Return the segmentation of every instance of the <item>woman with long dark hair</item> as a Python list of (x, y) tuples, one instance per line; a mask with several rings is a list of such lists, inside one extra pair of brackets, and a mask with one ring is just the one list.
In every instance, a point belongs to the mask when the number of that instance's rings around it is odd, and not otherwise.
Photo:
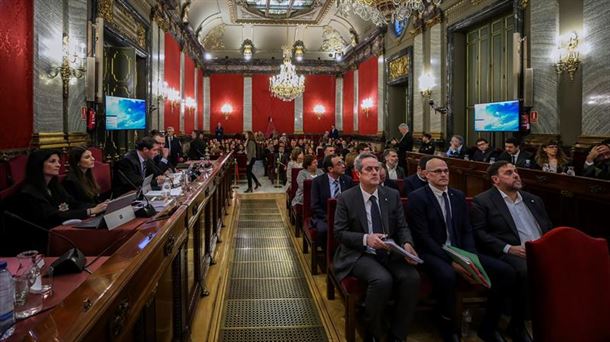
[(536, 164), (541, 167), (544, 171), (556, 173), (565, 173), (570, 163), (569, 159), (566, 155), (561, 148), (559, 141), (555, 140), (551, 140), (546, 143), (540, 145), (535, 158)]
[(246, 153), (248, 162), (247, 171), (248, 189), (244, 192), (248, 193), (253, 191), (252, 186), (252, 180), (254, 180), (256, 185), (254, 189), (257, 189), (261, 184), (253, 173), (252, 170), (256, 161), (256, 143), (254, 139), (254, 135), (252, 131), (247, 131), (245, 135), (246, 135), (246, 144), (245, 142), (246, 149)]
[(95, 159), (90, 151), (81, 147), (77, 147), (70, 150), (68, 158), (70, 167), (70, 171), (64, 180), (62, 184), (68, 194), (72, 196), (76, 201), (92, 205), (92, 206), (100, 202), (100, 189), (93, 175), (92, 170), (95, 165)]

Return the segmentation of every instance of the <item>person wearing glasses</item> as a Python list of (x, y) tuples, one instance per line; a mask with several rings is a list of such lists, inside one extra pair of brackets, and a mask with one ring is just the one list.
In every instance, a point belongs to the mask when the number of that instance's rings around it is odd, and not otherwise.
[[(409, 226), (412, 230), (415, 243), (424, 262), (423, 269), (432, 281), (434, 291), (438, 301), (439, 324), (443, 341), (450, 342), (459, 341), (456, 311), (456, 287), (460, 278), (471, 284), (477, 284), (468, 271), (450, 257), (442, 246), (449, 245), (477, 254), (473, 233), (469, 220), (468, 209), (464, 193), (449, 187), (449, 169), (445, 161), (434, 156), (425, 163), (425, 176), (429, 184), (410, 193), (406, 213)], [(478, 254), (480, 261), (491, 280), (491, 289), (488, 293), (487, 308), (478, 333), (479, 337), (485, 341), (504, 341), (497, 328), (501, 316), (503, 301), (508, 297), (515, 280), (515, 271), (506, 263), (488, 256)]]
[(543, 171), (557, 173), (564, 173), (567, 171), (570, 161), (561, 148), (559, 142), (555, 140), (551, 140), (548, 142), (540, 145), (535, 158), (536, 164), (542, 167)]
[[(416, 255), (410, 230), (405, 220), (399, 192), (388, 187), (380, 186), (379, 172), (381, 168), (375, 155), (368, 153), (362, 153), (355, 159), (355, 168), (359, 174), (360, 185), (345, 191), (338, 197), (334, 223), (334, 235), (338, 244), (333, 263), (336, 276), (340, 280), (351, 274), (367, 285), (364, 312), (367, 334), (364, 341), (406, 341), (409, 324), (414, 315), (419, 290), (420, 278), (413, 261), (394, 253), (389, 253), (383, 239), (392, 239), (410, 253)], [(389, 299), (395, 299), (390, 316), (385, 315)]]
[(482, 162), (489, 163), (491, 159), (495, 160), (498, 156), (498, 153), (492, 148), (490, 146), (489, 142), (484, 138), (477, 139), (475, 144), (476, 146), (475, 150), (472, 156), (471, 160), (476, 161)]

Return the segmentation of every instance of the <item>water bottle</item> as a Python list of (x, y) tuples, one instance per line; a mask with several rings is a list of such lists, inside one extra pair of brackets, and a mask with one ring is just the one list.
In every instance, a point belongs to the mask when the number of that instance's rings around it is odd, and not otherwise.
[(167, 176), (166, 177), (162, 187), (163, 195), (167, 198), (169, 198), (171, 193), (172, 186), (172, 182), (171, 177)]
[(470, 159), (469, 155), (467, 154), (464, 155), (464, 160), (469, 161)]
[(14, 284), (13, 279), (7, 268), (7, 261), (0, 261), (0, 341), (3, 341), (13, 334), (14, 330), (15, 317), (14, 314), (14, 302), (15, 298), (14, 293)]
[(573, 166), (568, 166), (566, 173), (569, 176), (576, 176), (575, 171)]
[(531, 164), (531, 161), (528, 159), (526, 159), (525, 162), (525, 168), (530, 168)]
[(490, 157), (489, 162), (491, 164), (495, 163), (496, 160), (495, 157)]
[(470, 330), (470, 325), (472, 321), (472, 316), (469, 310), (467, 309), (463, 311), (462, 316), (461, 333), (462, 337), (468, 337), (470, 333), (469, 328)]

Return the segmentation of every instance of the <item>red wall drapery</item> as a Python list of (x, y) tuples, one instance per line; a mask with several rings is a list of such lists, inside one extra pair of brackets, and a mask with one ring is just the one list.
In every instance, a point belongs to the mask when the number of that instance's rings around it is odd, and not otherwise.
[(342, 133), (353, 133), (353, 119), (354, 97), (354, 71), (350, 71), (345, 73), (343, 79), (343, 113), (342, 120), (343, 128)]
[[(305, 75), (305, 91), (303, 95), (303, 130), (307, 133), (322, 133), (331, 129), (331, 125), (335, 122), (334, 118), (335, 112), (335, 76), (329, 75)], [(314, 107), (321, 104), (325, 110), (320, 119), (314, 114)]]
[[(359, 65), (358, 80), (358, 102), (359, 100), (358, 109), (358, 133), (365, 135), (373, 135), (377, 133), (377, 127), (378, 115), (377, 111), (378, 99), (377, 93), (378, 89), (378, 80), (377, 57), (372, 57)], [(362, 107), (362, 101), (368, 98), (372, 99), (373, 107), (368, 110), (368, 117)]]
[[(210, 129), (213, 131), (217, 125), (217, 122), (221, 121), (225, 134), (243, 133), (243, 96), (244, 90), (243, 83), (243, 75), (239, 74), (213, 74), (210, 78), (210, 90), (211, 122)], [(223, 104), (228, 104), (232, 106), (232, 112), (226, 121), (221, 110)]]
[(14, 148), (27, 147), (30, 142), (33, 124), (33, 54), (32, 50), (33, 42), (33, 1), (0, 1), (0, 76), (0, 122), (4, 123), (0, 127), (0, 148)]
[(253, 131), (257, 131), (266, 132), (268, 123), (268, 118), (272, 117), (275, 130), (279, 133), (286, 133), (290, 134), (294, 132), (294, 101), (283, 101), (271, 95), (269, 88), (269, 78), (271, 75), (262, 74), (252, 75), (252, 123)]
[[(168, 86), (178, 91), (180, 90), (180, 47), (174, 38), (171, 33), (165, 33), (165, 54), (164, 77), (165, 82), (167, 82)], [(171, 107), (169, 101), (165, 101), (164, 116), (164, 124), (165, 128), (172, 126), (176, 132), (179, 130), (180, 124), (180, 104), (176, 103)]]
[[(185, 101), (189, 97), (194, 99), (194, 63), (188, 55), (185, 56), (184, 81), (184, 97)], [(194, 128), (195, 110), (194, 108), (192, 109), (185, 107), (185, 122), (184, 126), (185, 134), (191, 134)]]
[(203, 71), (200, 67), (197, 70), (197, 100), (196, 98), (197, 104), (197, 129), (199, 130), (203, 130)]

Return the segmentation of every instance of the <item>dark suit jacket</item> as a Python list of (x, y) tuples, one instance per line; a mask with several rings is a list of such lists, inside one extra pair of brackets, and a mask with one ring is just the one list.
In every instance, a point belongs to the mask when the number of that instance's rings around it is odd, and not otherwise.
[(597, 163), (589, 166), (585, 166), (583, 173), (583, 177), (589, 177), (593, 178), (610, 180), (610, 160), (605, 160), (607, 161)]
[[(471, 212), (471, 221), (478, 247), (483, 252), (491, 255), (498, 256), (503, 254), (503, 250), (506, 244), (513, 245), (521, 245), (521, 243), (515, 223), (503, 198), (500, 192), (496, 187), (492, 188), (474, 197)], [(541, 198), (525, 191), (520, 191), (523, 200), (537, 221), (543, 234), (553, 227), (552, 223), (548, 216)]]
[(433, 155), (435, 151), (435, 146), (430, 143), (426, 144), (422, 143), (420, 147), (418, 152), (421, 153), (426, 154)]
[(487, 162), (489, 162), (490, 158), (498, 158), (498, 154), (494, 149), (490, 148), (484, 153), (480, 150), (477, 148), (475, 148), (474, 152), (471, 157), (470, 159), (474, 161)]
[(91, 197), (87, 195), (82, 184), (74, 173), (70, 172), (63, 180), (62, 185), (66, 191), (72, 198), (78, 202), (88, 204), (92, 206), (99, 202), (99, 196), (95, 196)]
[[(407, 219), (411, 229), (420, 254), (432, 254), (451, 263), (451, 259), (442, 248), (447, 239), (447, 229), (442, 210), (430, 186), (425, 186), (410, 193), (407, 208)], [(461, 191), (449, 188), (448, 193), (452, 216), (452, 226), (450, 231), (454, 241), (450, 241), (452, 245), (459, 248), (473, 252), (476, 252), (474, 239), (471, 226), (469, 221), (468, 210), (464, 195)]]
[(466, 146), (462, 145), (461, 149), (458, 151), (460, 152), (455, 155), (450, 153), (449, 148), (447, 151), (447, 157), (460, 159), (464, 159), (467, 149)]
[(331, 130), (330, 133), (329, 137), (334, 139), (338, 139), (339, 137), (339, 133), (338, 129), (334, 128), (336, 129)]
[(400, 188), (399, 190), (397, 183), (395, 181), (388, 178), (387, 177), (383, 184), (383, 186), (394, 189), (400, 192)]
[[(526, 160), (530, 160), (530, 168), (537, 168), (533, 155), (527, 151), (521, 150), (518, 156), (515, 166), (524, 168), (526, 164)], [(512, 156), (510, 155), (505, 151), (498, 156), (497, 160), (504, 160), (512, 163)]]
[(223, 140), (224, 134), (224, 128), (222, 127), (216, 127), (215, 130), (215, 138), (219, 141)]
[(399, 165), (406, 165), (406, 160), (405, 160), (407, 151), (408, 152), (412, 152), (414, 142), (411, 134), (409, 133), (408, 133), (401, 137), (401, 138), (395, 146), (394, 146), (397, 150), (399, 159), (398, 161)]
[(427, 185), (428, 184), (426, 181), (422, 181), (418, 176), (417, 173), (416, 173), (405, 178), (405, 182), (404, 186), (405, 190), (405, 194), (409, 195), (412, 192), (418, 189)]
[(174, 136), (173, 138), (172, 136), (171, 147), (170, 145), (168, 136), (166, 136), (165, 139), (165, 147), (170, 149), (170, 153), (168, 158), (172, 165), (177, 165), (179, 159), (182, 155), (182, 146), (178, 137)]
[[(341, 280), (350, 273), (354, 264), (366, 250), (363, 244), (363, 236), (368, 233), (368, 225), (363, 197), (359, 186), (355, 186), (344, 192), (338, 197), (334, 223), (334, 236), (338, 244), (334, 257), (335, 274)], [(378, 187), (379, 204), (384, 232), (398, 244), (402, 247), (406, 242), (413, 244), (411, 233), (404, 217), (404, 212), (398, 191), (385, 187)]]
[(166, 163), (161, 160), (163, 159), (161, 155), (159, 153), (153, 160), (153, 162), (157, 169), (158, 169), (159, 175), (163, 174), (167, 171), (169, 170), (173, 170), (173, 166), (168, 159)]
[(190, 147), (188, 155), (190, 160), (199, 160), (205, 156), (205, 144), (203, 140), (197, 139), (193, 139), (190, 144)]
[[(399, 165), (397, 165), (396, 168), (397, 178), (400, 179), (404, 179), (406, 175), (403, 167)], [(388, 169), (384, 162), (384, 167), (386, 168), (386, 172)], [(387, 174), (387, 178), (389, 179), (389, 174)]]
[[(141, 186), (144, 179), (141, 173), (141, 165), (136, 150), (133, 150), (126, 154), (125, 157), (115, 164), (115, 168), (113, 178), (113, 192), (115, 197), (119, 196), (131, 190), (136, 190), (130, 183), (130, 182), (137, 187)], [(156, 177), (162, 173), (152, 160), (145, 160), (146, 166), (146, 172), (145, 176), (149, 176), (150, 174), (154, 174), (151, 185), (156, 186)]]
[[(327, 200), (331, 197), (328, 174), (324, 174), (313, 179), (312, 183), (311, 194), (312, 221), (318, 220), (326, 221)], [(353, 186), (353, 182), (350, 176), (344, 175), (339, 178), (341, 190), (342, 193)]]

